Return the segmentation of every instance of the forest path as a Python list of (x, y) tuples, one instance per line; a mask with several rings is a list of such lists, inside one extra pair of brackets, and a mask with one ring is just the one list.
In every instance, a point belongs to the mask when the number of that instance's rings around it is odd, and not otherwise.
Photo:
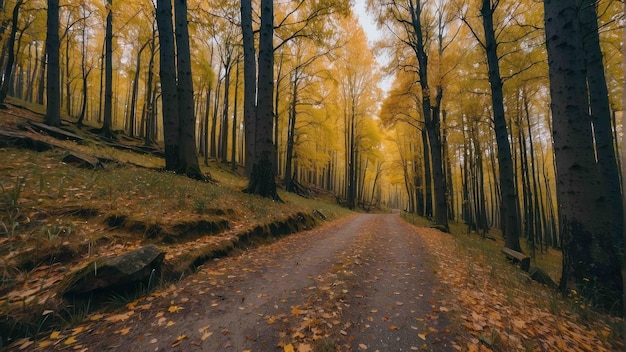
[(407, 224), (396, 214), (358, 214), (325, 225), (313, 230), (292, 235), (270, 244), (245, 251), (238, 255), (207, 263), (196, 273), (165, 289), (126, 305), (117, 315), (86, 317), (85, 322), (72, 330), (59, 333), (69, 337), (50, 349), (65, 347), (74, 349), (80, 345), (90, 351), (114, 350), (125, 351), (288, 351), (370, 351), (453, 350), (451, 343), (454, 336), (447, 326), (446, 312), (439, 311), (446, 301), (446, 295), (438, 285), (433, 272), (434, 260), (426, 251), (417, 228)]

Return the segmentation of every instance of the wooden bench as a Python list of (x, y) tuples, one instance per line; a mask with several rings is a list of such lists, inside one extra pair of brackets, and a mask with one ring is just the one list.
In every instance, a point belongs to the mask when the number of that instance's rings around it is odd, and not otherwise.
[(508, 259), (514, 262), (515, 263), (519, 263), (521, 269), (524, 271), (528, 272), (530, 267), (530, 257), (520, 252), (504, 247), (503, 246), (502, 251)]

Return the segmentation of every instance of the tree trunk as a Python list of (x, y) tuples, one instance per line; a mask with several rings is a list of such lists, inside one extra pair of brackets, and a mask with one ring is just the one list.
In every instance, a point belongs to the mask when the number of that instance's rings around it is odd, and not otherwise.
[[(87, 45), (87, 39), (86, 16), (83, 12), (84, 17), (83, 22), (82, 32), (81, 55), (81, 66), (82, 88), (82, 102), (77, 124), (78, 128), (82, 127), (85, 118), (87, 114), (88, 102), (89, 95), (88, 94), (88, 76), (92, 69), (87, 69), (86, 57)], [(86, 11), (83, 4), (83, 11)]]
[(150, 41), (148, 41), (139, 48), (136, 59), (135, 70), (132, 87), (132, 95), (130, 104), (129, 121), (129, 126), (128, 130), (130, 138), (135, 136), (136, 122), (136, 110), (138, 90), (139, 86), (139, 82), (141, 63), (141, 55), (143, 51), (150, 43)]
[(219, 99), (219, 95), (222, 80), (219, 77), (216, 82), (216, 86), (213, 106), (213, 113), (211, 123), (210, 136), (210, 140), (209, 153), (211, 157), (216, 158), (218, 154), (217, 151), (217, 128)]
[(148, 68), (146, 83), (146, 88), (144, 110), (142, 113), (142, 117), (143, 121), (142, 126), (144, 133), (144, 144), (147, 145), (154, 144), (155, 136), (152, 132), (151, 126), (155, 124), (154, 113), (154, 104), (153, 102), (156, 88), (155, 88), (153, 83), (154, 77), (154, 62), (156, 54), (156, 30), (153, 23), (152, 37), (150, 41), (150, 58)]
[(23, 3), (23, 0), (18, 0), (15, 5), (13, 10), (12, 17), (12, 26), (10, 34), (8, 41), (8, 56), (3, 77), (2, 85), (0, 89), (0, 104), (4, 104), (9, 88), (11, 80), (15, 57), (15, 49), (14, 49), (18, 27), (19, 12), (20, 8)]
[(158, 0), (156, 14), (159, 34), (160, 50), (160, 74), (162, 97), (162, 106), (165, 152), (165, 163), (166, 170), (175, 171), (180, 170), (181, 166), (179, 158), (179, 116), (176, 69), (176, 63), (171, 0)]
[(256, 78), (257, 71), (256, 62), (256, 57), (254, 43), (254, 34), (252, 24), (252, 0), (241, 0), (241, 15), (243, 43), (244, 67), (244, 121), (245, 127), (244, 131), (245, 149), (245, 158), (244, 162), (245, 168), (245, 175), (250, 176), (252, 172), (252, 166), (255, 161), (256, 109), (256, 91), (257, 93)]
[(424, 203), (423, 212), (421, 215), (429, 219), (431, 219), (433, 215), (433, 202), (432, 181), (433, 177), (431, 171), (431, 160), (430, 145), (428, 141), (428, 135), (426, 130), (422, 129), (421, 133), (422, 137), (423, 148), (422, 149), (423, 153), (424, 173), (424, 193), (423, 191), (424, 199)]
[(227, 59), (225, 60), (224, 65), (225, 74), (224, 75), (224, 88), (223, 105), (222, 116), (220, 126), (220, 132), (218, 144), (218, 157), (223, 163), (227, 162), (228, 136), (228, 119), (229, 115), (230, 91), (230, 79), (232, 68), (232, 59), (229, 54)]
[(38, 58), (38, 50), (39, 46), (37, 41), (35, 41), (34, 44), (34, 58), (35, 64), (32, 71), (31, 72), (31, 78), (29, 84), (27, 88), (26, 99), (29, 102), (34, 102), (34, 90), (37, 72), (39, 71), (39, 67), (40, 61)]
[(48, 56), (47, 83), (46, 95), (47, 103), (45, 123), (51, 126), (60, 126), (61, 122), (60, 110), (61, 110), (60, 74), (59, 51), (60, 46), (59, 37), (59, 0), (48, 0), (47, 32), (46, 43), (46, 52)]
[(204, 146), (203, 150), (204, 162), (205, 166), (208, 166), (208, 160), (210, 151), (209, 144), (209, 123), (211, 106), (212, 92), (212, 82), (209, 80), (207, 84), (207, 87), (204, 116), (204, 131), (203, 136)]
[(442, 87), (438, 86), (435, 98), (436, 102), (434, 106), (431, 106), (431, 92), (428, 80), (428, 56), (424, 43), (422, 31), (421, 16), (422, 12), (421, 5), (421, 1), (416, 1), (415, 6), (412, 1), (408, 3), (411, 11), (412, 26), (415, 43), (414, 44), (419, 67), (419, 74), (422, 97), (422, 109), (429, 143), (433, 177), (435, 210), (435, 223), (445, 229), (448, 230), (448, 219), (446, 197), (446, 186), (443, 171), (443, 164), (441, 144), (440, 125), (440, 105), (443, 93)]
[(285, 181), (285, 189), (290, 192), (295, 192), (295, 188), (293, 187), (292, 172), (292, 163), (294, 151), (295, 128), (297, 113), (296, 109), (298, 96), (298, 73), (296, 68), (293, 76), (292, 95), (290, 106), (288, 121), (287, 140), (286, 146), (285, 169), (284, 179)]
[(112, 128), (112, 111), (113, 89), (113, 79), (112, 56), (112, 41), (113, 37), (112, 28), (112, 0), (107, 0), (108, 5), (107, 9), (105, 43), (105, 53), (104, 57), (105, 61), (105, 77), (104, 101), (103, 124), (101, 131), (101, 134), (106, 137), (113, 137)]
[(616, 149), (613, 136), (612, 120), (609, 99), (609, 94), (606, 82), (603, 60), (603, 54), (601, 50), (597, 19), (596, 0), (582, 0), (579, 18), (581, 25), (581, 34), (584, 53), (589, 100), (597, 159), (603, 186), (603, 195), (611, 216), (606, 219), (610, 224), (613, 241), (619, 252), (623, 246), (623, 239), (621, 235), (623, 230), (622, 203), (622, 197)]
[(499, 67), (499, 59), (497, 53), (497, 44), (494, 31), (493, 18), (494, 9), (491, 5), (491, 0), (482, 0), (481, 14), (483, 19), (483, 25), (485, 36), (485, 46), (487, 59), (489, 68), (488, 72), (492, 95), (491, 93), (498, 154), (497, 152), (500, 178), (501, 203), (501, 216), (504, 221), (501, 225), (505, 239), (505, 246), (516, 251), (521, 251), (519, 240), (519, 225), (517, 213), (517, 196), (515, 192), (515, 182), (513, 171), (512, 159), (504, 107), (502, 83)]
[(612, 231), (610, 212), (602, 195), (602, 180), (596, 167), (594, 151), (592, 128), (590, 122), (587, 83), (580, 23), (578, 17), (579, 10), (574, 2), (545, 0), (545, 22), (549, 69), (554, 148), (557, 174), (557, 186), (563, 259), (563, 269), (559, 289), (565, 293), (570, 289), (574, 289), (593, 303), (608, 309), (622, 303), (621, 261)]
[(274, 80), (274, 48), (273, 44), (274, 22), (274, 9), (272, 0), (261, 0), (261, 18), (259, 48), (258, 94), (255, 129), (255, 148), (253, 168), (245, 192), (276, 200), (280, 200), (277, 192), (274, 171), (275, 151), (272, 139), (273, 123), (273, 104)]
[(234, 173), (236, 170), (236, 150), (237, 144), (238, 114), (238, 102), (240, 79), (239, 80), (240, 72), (240, 58), (237, 59), (236, 70), (234, 99), (233, 114), (233, 119), (231, 137), (231, 169)]
[(189, 40), (187, 13), (187, 0), (175, 0), (175, 22), (177, 70), (178, 86), (177, 85), (179, 127), (178, 131), (179, 159), (179, 167), (177, 172), (191, 178), (204, 181), (205, 177), (200, 170), (196, 145), (196, 120), (193, 85), (193, 79), (191, 65), (191, 54)]

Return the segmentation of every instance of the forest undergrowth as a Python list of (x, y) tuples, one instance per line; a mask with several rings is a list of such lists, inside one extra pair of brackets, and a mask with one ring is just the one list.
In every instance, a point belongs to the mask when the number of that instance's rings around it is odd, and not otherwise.
[[(587, 304), (582, 297), (574, 293), (565, 298), (555, 290), (531, 280), (527, 273), (508, 262), (500, 251), (504, 243), (499, 233), (492, 234), (496, 241), (481, 238), (477, 233), (468, 233), (466, 226), (459, 223), (451, 223), (451, 235), (430, 228), (429, 220), (410, 215), (404, 217), (410, 222), (423, 228), (420, 232), (426, 243), (429, 252), (437, 258), (437, 276), (451, 291), (456, 300), (459, 322), (468, 334), (467, 343), (464, 348), (469, 351), (624, 351), (624, 346), (621, 334), (623, 322), (621, 318), (597, 310)], [(557, 282), (560, 276), (560, 252), (551, 248), (543, 252), (538, 251), (531, 261), (531, 267), (538, 266), (545, 271)], [(521, 240), (528, 254), (528, 244)]]

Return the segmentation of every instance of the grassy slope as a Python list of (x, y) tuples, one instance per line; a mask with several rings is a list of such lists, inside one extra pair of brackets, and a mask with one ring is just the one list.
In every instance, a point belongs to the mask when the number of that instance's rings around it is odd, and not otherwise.
[[(216, 162), (202, 169), (213, 177), (214, 183), (200, 182), (160, 170), (163, 160), (152, 155), (113, 148), (88, 133), (69, 126), (63, 127), (85, 138), (84, 143), (54, 140), (62, 146), (43, 152), (8, 147), (0, 148), (0, 284), (0, 323), (4, 329), (33, 333), (42, 328), (50, 313), (61, 321), (72, 319), (71, 305), (61, 300), (57, 288), (65, 276), (97, 258), (121, 254), (152, 242), (166, 251), (166, 264), (173, 270), (184, 271), (196, 259), (192, 256), (209, 256), (213, 248), (222, 248), (227, 241), (230, 251), (233, 237), (252, 229), (319, 210), (331, 219), (345, 215), (347, 211), (328, 202), (302, 198), (291, 194), (281, 193), (284, 204), (242, 193), (246, 180)], [(9, 110), (0, 110), (0, 127), (13, 128), (27, 125), (28, 120), (42, 121), (41, 115), (9, 105)], [(103, 169), (95, 170), (64, 163), (62, 159), (71, 151), (92, 155), (108, 160)], [(125, 140), (127, 144), (139, 145), (141, 141)]]

